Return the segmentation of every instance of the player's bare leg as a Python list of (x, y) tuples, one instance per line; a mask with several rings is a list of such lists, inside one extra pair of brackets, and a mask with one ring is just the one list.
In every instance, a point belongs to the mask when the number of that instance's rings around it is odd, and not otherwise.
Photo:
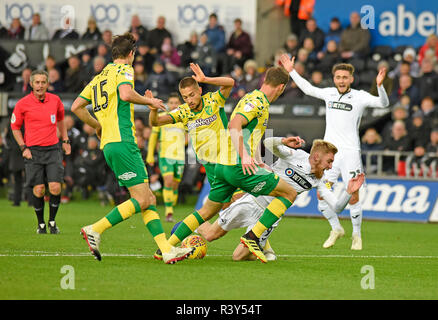
[(212, 225), (209, 221), (207, 221), (202, 224), (197, 228), (197, 232), (206, 240), (210, 242), (218, 239), (224, 236), (227, 232), (219, 226), (217, 219)]

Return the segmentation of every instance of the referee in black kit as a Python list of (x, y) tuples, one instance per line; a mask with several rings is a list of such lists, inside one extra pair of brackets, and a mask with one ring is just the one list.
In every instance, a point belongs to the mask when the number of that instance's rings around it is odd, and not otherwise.
[[(64, 122), (64, 107), (59, 96), (47, 92), (49, 84), (47, 71), (36, 70), (31, 73), (30, 81), (32, 92), (19, 100), (15, 106), (11, 119), (11, 128), (15, 139), (19, 146), (25, 161), (26, 185), (33, 187), (33, 203), (38, 222), (37, 233), (42, 234), (47, 233), (46, 225), (44, 219), (44, 204), (45, 186), (48, 185), (50, 196), (49, 205), (50, 209), (49, 224), (50, 233), (55, 234), (59, 233), (59, 229), (56, 224), (55, 219), (60, 202), (61, 192), (61, 185), (63, 178), (62, 152), (59, 146), (58, 129), (62, 137), (62, 148), (67, 155), (72, 151)], [(24, 123), (24, 139), (20, 129)]]

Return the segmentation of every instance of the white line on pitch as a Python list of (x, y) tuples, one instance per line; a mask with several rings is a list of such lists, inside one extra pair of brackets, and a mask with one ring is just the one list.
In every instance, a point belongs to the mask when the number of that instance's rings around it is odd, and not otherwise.
[[(410, 255), (406, 256), (402, 255), (319, 255), (315, 254), (311, 255), (289, 254), (281, 254), (277, 257), (294, 258), (370, 258), (397, 259), (438, 259), (438, 256), (416, 256)], [(65, 253), (57, 252), (31, 251), (27, 251), (27, 253), (0, 253), (0, 257), (79, 257), (90, 256), (90, 253)], [(102, 256), (111, 257), (127, 257), (148, 258), (152, 258), (152, 255), (132, 254), (102, 253)], [(211, 255), (206, 255), (212, 257), (227, 257), (232, 255), (216, 254)]]

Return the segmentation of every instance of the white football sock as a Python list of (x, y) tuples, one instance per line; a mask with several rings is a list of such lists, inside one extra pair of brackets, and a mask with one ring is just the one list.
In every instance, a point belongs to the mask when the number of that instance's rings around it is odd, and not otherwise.
[(342, 227), (339, 221), (339, 219), (336, 213), (328, 204), (325, 200), (318, 200), (318, 209), (328, 221), (330, 224), (332, 228), (332, 230), (341, 229), (342, 229)]
[(350, 205), (350, 215), (352, 223), (353, 229), (353, 234), (357, 234), (360, 238), (361, 234), (362, 212), (362, 207), (360, 202), (355, 203), (357, 204)]

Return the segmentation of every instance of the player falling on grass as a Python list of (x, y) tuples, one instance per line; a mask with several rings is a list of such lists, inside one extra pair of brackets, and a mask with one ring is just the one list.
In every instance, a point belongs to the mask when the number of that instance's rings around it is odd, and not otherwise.
[[(280, 60), (283, 65), (297, 85), (305, 94), (324, 100), (326, 104), (326, 126), (324, 140), (333, 143), (338, 149), (332, 169), (326, 172), (325, 179), (332, 185), (337, 182), (339, 175), (347, 186), (349, 179), (356, 177), (359, 173), (364, 172), (361, 159), (360, 142), (358, 131), (361, 118), (366, 107), (379, 108), (385, 108), (390, 104), (385, 90), (382, 84), (386, 73), (386, 69), (381, 69), (376, 77), (378, 98), (362, 90), (356, 90), (351, 88), (354, 78), (354, 68), (351, 64), (341, 63), (333, 66), (332, 71), (335, 87), (325, 88), (314, 87), (294, 70), (294, 56), (291, 60), (285, 53)], [(350, 213), (353, 229), (352, 236), (353, 240), (351, 250), (362, 250), (361, 226), (362, 220), (362, 208), (359, 199), (359, 191), (356, 191), (350, 199)], [(344, 231), (335, 212), (331, 209), (326, 200), (318, 196), (318, 208), (330, 223), (332, 230), (329, 237), (323, 245), (324, 249), (333, 246), (338, 238), (344, 236)]]
[[(190, 66), (195, 75), (188, 77), (182, 79), (179, 84), (179, 91), (185, 103), (177, 108), (166, 114), (158, 115), (157, 109), (151, 109), (149, 117), (149, 124), (152, 126), (160, 126), (178, 123), (182, 123), (187, 131), (191, 141), (198, 160), (204, 165), (209, 183), (212, 184), (214, 180), (214, 170), (217, 162), (222, 140), (221, 134), (225, 132), (228, 122), (224, 108), (225, 102), (229, 96), (234, 85), (234, 80), (229, 77), (206, 77), (199, 66), (199, 65), (191, 63)], [(197, 83), (204, 83), (221, 87), (216, 92), (208, 92), (202, 95), (202, 89)], [(161, 259), (161, 253), (159, 248), (154, 256), (157, 259)], [(195, 216), (194, 219), (202, 219)]]
[[(192, 251), (171, 246), (168, 242), (155, 207), (155, 198), (149, 188), (147, 172), (136, 142), (134, 119), (134, 104), (147, 105), (154, 110), (164, 108), (161, 100), (142, 96), (134, 91), (134, 73), (132, 65), (136, 48), (133, 34), (127, 33), (115, 38), (112, 43), (112, 52), (113, 62), (108, 64), (101, 73), (94, 77), (72, 104), (72, 111), (84, 122), (95, 128), (97, 133), (101, 138), (101, 146), (107, 163), (114, 173), (120, 185), (128, 188), (131, 198), (111, 210), (106, 216), (95, 223), (82, 228), (81, 232), (95, 258), (101, 261), (101, 255), (99, 247), (101, 236), (103, 232), (135, 214), (141, 212), (143, 220), (163, 254), (164, 263), (172, 263), (185, 259)], [(97, 120), (93, 118), (86, 108), (90, 102)]]
[[(338, 199), (321, 179), (325, 170), (331, 169), (337, 149), (333, 144), (322, 140), (314, 140), (310, 153), (294, 148), (303, 141), (298, 137), (291, 137), (285, 138), (273, 137), (264, 139), (264, 146), (272, 153), (279, 158), (272, 166), (272, 170), (294, 188), (298, 194), (316, 188), (326, 201), (334, 212), (339, 213), (345, 208), (353, 193), (359, 189), (364, 180), (364, 175), (360, 174), (350, 180), (347, 189), (342, 192)], [(247, 232), (256, 224), (266, 208), (274, 198), (270, 196), (255, 196), (246, 193), (243, 197), (234, 202), (226, 209), (220, 212), (217, 220), (212, 225), (207, 221), (200, 226), (197, 230), (208, 242), (221, 238), (229, 231), (237, 228), (248, 227)], [(276, 260), (276, 255), (269, 243), (268, 238), (279, 223), (278, 220), (272, 227), (265, 231), (260, 238), (260, 244), (268, 261)], [(241, 242), (233, 252), (233, 260), (243, 260), (255, 258)]]
[[(154, 166), (154, 154), (156, 147), (158, 141), (159, 145), (159, 157), (158, 161), (160, 170), (164, 181), (163, 194), (166, 222), (173, 222), (173, 207), (176, 205), (178, 196), (178, 187), (182, 177), (184, 169), (185, 157), (186, 136), (183, 123), (177, 122), (178, 123), (153, 127), (148, 146), (148, 151), (146, 160), (149, 165)], [(170, 95), (168, 99), (168, 106), (170, 112), (176, 109), (181, 103), (179, 96), (175, 93)]]
[(269, 195), (274, 197), (265, 210), (260, 220), (251, 230), (241, 237), (241, 242), (263, 262), (267, 262), (258, 241), (261, 235), (275, 223), (293, 203), (297, 195), (297, 191), (290, 185), (273, 172), (267, 170), (261, 160), (259, 145), (262, 137), (266, 129), (269, 117), (269, 105), (277, 99), (283, 92), (289, 77), (288, 73), (281, 67), (272, 67), (267, 70), (263, 84), (259, 90), (255, 90), (245, 95), (238, 103), (231, 116), (227, 132), (226, 145), (221, 145), (219, 161), (216, 165), (214, 178), (208, 198), (202, 207), (185, 218), (168, 240), (171, 245), (175, 245), (188, 236), (203, 223), (219, 213), (224, 203), (228, 201), (235, 191), (239, 188), (255, 196), (264, 195)]

